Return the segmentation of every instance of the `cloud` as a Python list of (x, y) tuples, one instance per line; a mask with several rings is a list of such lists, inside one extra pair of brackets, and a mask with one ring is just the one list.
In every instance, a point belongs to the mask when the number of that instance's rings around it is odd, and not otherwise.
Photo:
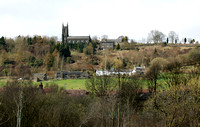
[(137, 39), (146, 38), (150, 30), (156, 29), (161, 31), (167, 35), (169, 31), (174, 31), (178, 33), (180, 37), (185, 37), (187, 32), (188, 37), (194, 38), (198, 38), (197, 33), (200, 33), (199, 27), (200, 17), (197, 12), (200, 12), (199, 6), (200, 1), (196, 0), (124, 0), (62, 0), (53, 0), (49, 1), (45, 0), (7, 0), (1, 2), (0, 9), (1, 20), (0, 21), (0, 26), (1, 30), (0, 35), (9, 36), (16, 36), (19, 34), (28, 35), (26, 34), (32, 35), (36, 34), (41, 35), (56, 36), (61, 37), (61, 26), (62, 22), (69, 23), (70, 35), (96, 35), (100, 36), (105, 34), (109, 36), (109, 38), (116, 38), (121, 35), (126, 35), (130, 38)]

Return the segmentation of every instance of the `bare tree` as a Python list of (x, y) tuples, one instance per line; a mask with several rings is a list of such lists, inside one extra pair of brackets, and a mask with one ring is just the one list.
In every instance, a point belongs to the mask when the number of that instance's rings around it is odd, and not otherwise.
[(108, 37), (108, 35), (102, 35), (101, 37), (101, 41), (107, 41)]
[(168, 35), (169, 40), (173, 43), (179, 40), (179, 38), (177, 34), (173, 31), (170, 31)]
[[(152, 120), (151, 121), (154, 125), (155, 126), (165, 126), (169, 127), (178, 126), (185, 126), (183, 127), (190, 126), (198, 126), (199, 120), (199, 89), (197, 85), (198, 83), (197, 84), (198, 79), (193, 79), (193, 81), (189, 83), (188, 84), (189, 88), (184, 85), (174, 86), (165, 91), (159, 93), (155, 96), (147, 101), (147, 102), (145, 106), (144, 114), (147, 113)], [(154, 118), (155, 120), (156, 121), (152, 122)], [(148, 111), (152, 111), (151, 113)]]
[(93, 42), (99, 42), (99, 40), (97, 36), (93, 36), (92, 39)]
[(119, 36), (117, 39), (118, 44), (120, 41), (121, 43), (121, 40), (125, 37), (123, 36)]
[(167, 62), (165, 59), (158, 57), (154, 59), (150, 62), (150, 66), (146, 73), (146, 75), (147, 79), (149, 79), (153, 84), (154, 82), (154, 91), (156, 94), (157, 84), (158, 77), (160, 73), (164, 68)]
[(158, 43), (163, 41), (165, 37), (165, 35), (161, 32), (157, 30), (151, 30), (148, 36), (148, 39), (146, 39), (154, 42), (154, 43)]

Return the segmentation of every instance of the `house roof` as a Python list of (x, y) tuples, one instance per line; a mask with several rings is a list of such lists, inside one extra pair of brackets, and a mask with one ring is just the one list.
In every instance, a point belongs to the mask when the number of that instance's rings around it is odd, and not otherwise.
[(119, 73), (126, 72), (132, 72), (134, 70), (129, 69), (131, 70), (122, 70), (118, 71), (114, 69), (110, 69), (112, 70), (96, 70), (96, 72), (101, 72), (99, 71), (104, 72), (117, 72), (115, 73), (121, 72)]
[(86, 72), (76, 71), (61, 71), (56, 73), (60, 73), (70, 75), (74, 75), (87, 74)]
[(134, 69), (139, 70), (145, 70), (145, 68), (143, 67), (137, 67)]
[(46, 76), (46, 74), (44, 73), (34, 73), (33, 76), (35, 77), (40, 76), (38, 77), (42, 76)]

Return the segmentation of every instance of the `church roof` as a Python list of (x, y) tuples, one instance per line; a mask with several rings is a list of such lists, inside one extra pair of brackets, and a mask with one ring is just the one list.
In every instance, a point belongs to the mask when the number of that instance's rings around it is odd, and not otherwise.
[(89, 40), (90, 38), (90, 36), (70, 36), (66, 38), (69, 40)]
[(106, 41), (104, 42), (104, 41), (100, 43), (115, 43), (112, 41)]

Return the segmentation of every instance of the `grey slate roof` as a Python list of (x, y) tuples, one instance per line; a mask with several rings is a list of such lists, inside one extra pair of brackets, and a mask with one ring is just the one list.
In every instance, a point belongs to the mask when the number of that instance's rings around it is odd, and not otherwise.
[(107, 41), (105, 42), (100, 42), (103, 43), (113, 43), (114, 45), (114, 42), (112, 41)]
[(87, 75), (87, 73), (86, 72), (76, 71), (58, 71), (57, 74), (60, 73), (64, 74), (65, 75)]
[(89, 40), (90, 38), (90, 36), (71, 36), (67, 37), (67, 40)]
[(145, 68), (143, 67), (136, 67), (136, 71), (139, 70), (145, 70)]

